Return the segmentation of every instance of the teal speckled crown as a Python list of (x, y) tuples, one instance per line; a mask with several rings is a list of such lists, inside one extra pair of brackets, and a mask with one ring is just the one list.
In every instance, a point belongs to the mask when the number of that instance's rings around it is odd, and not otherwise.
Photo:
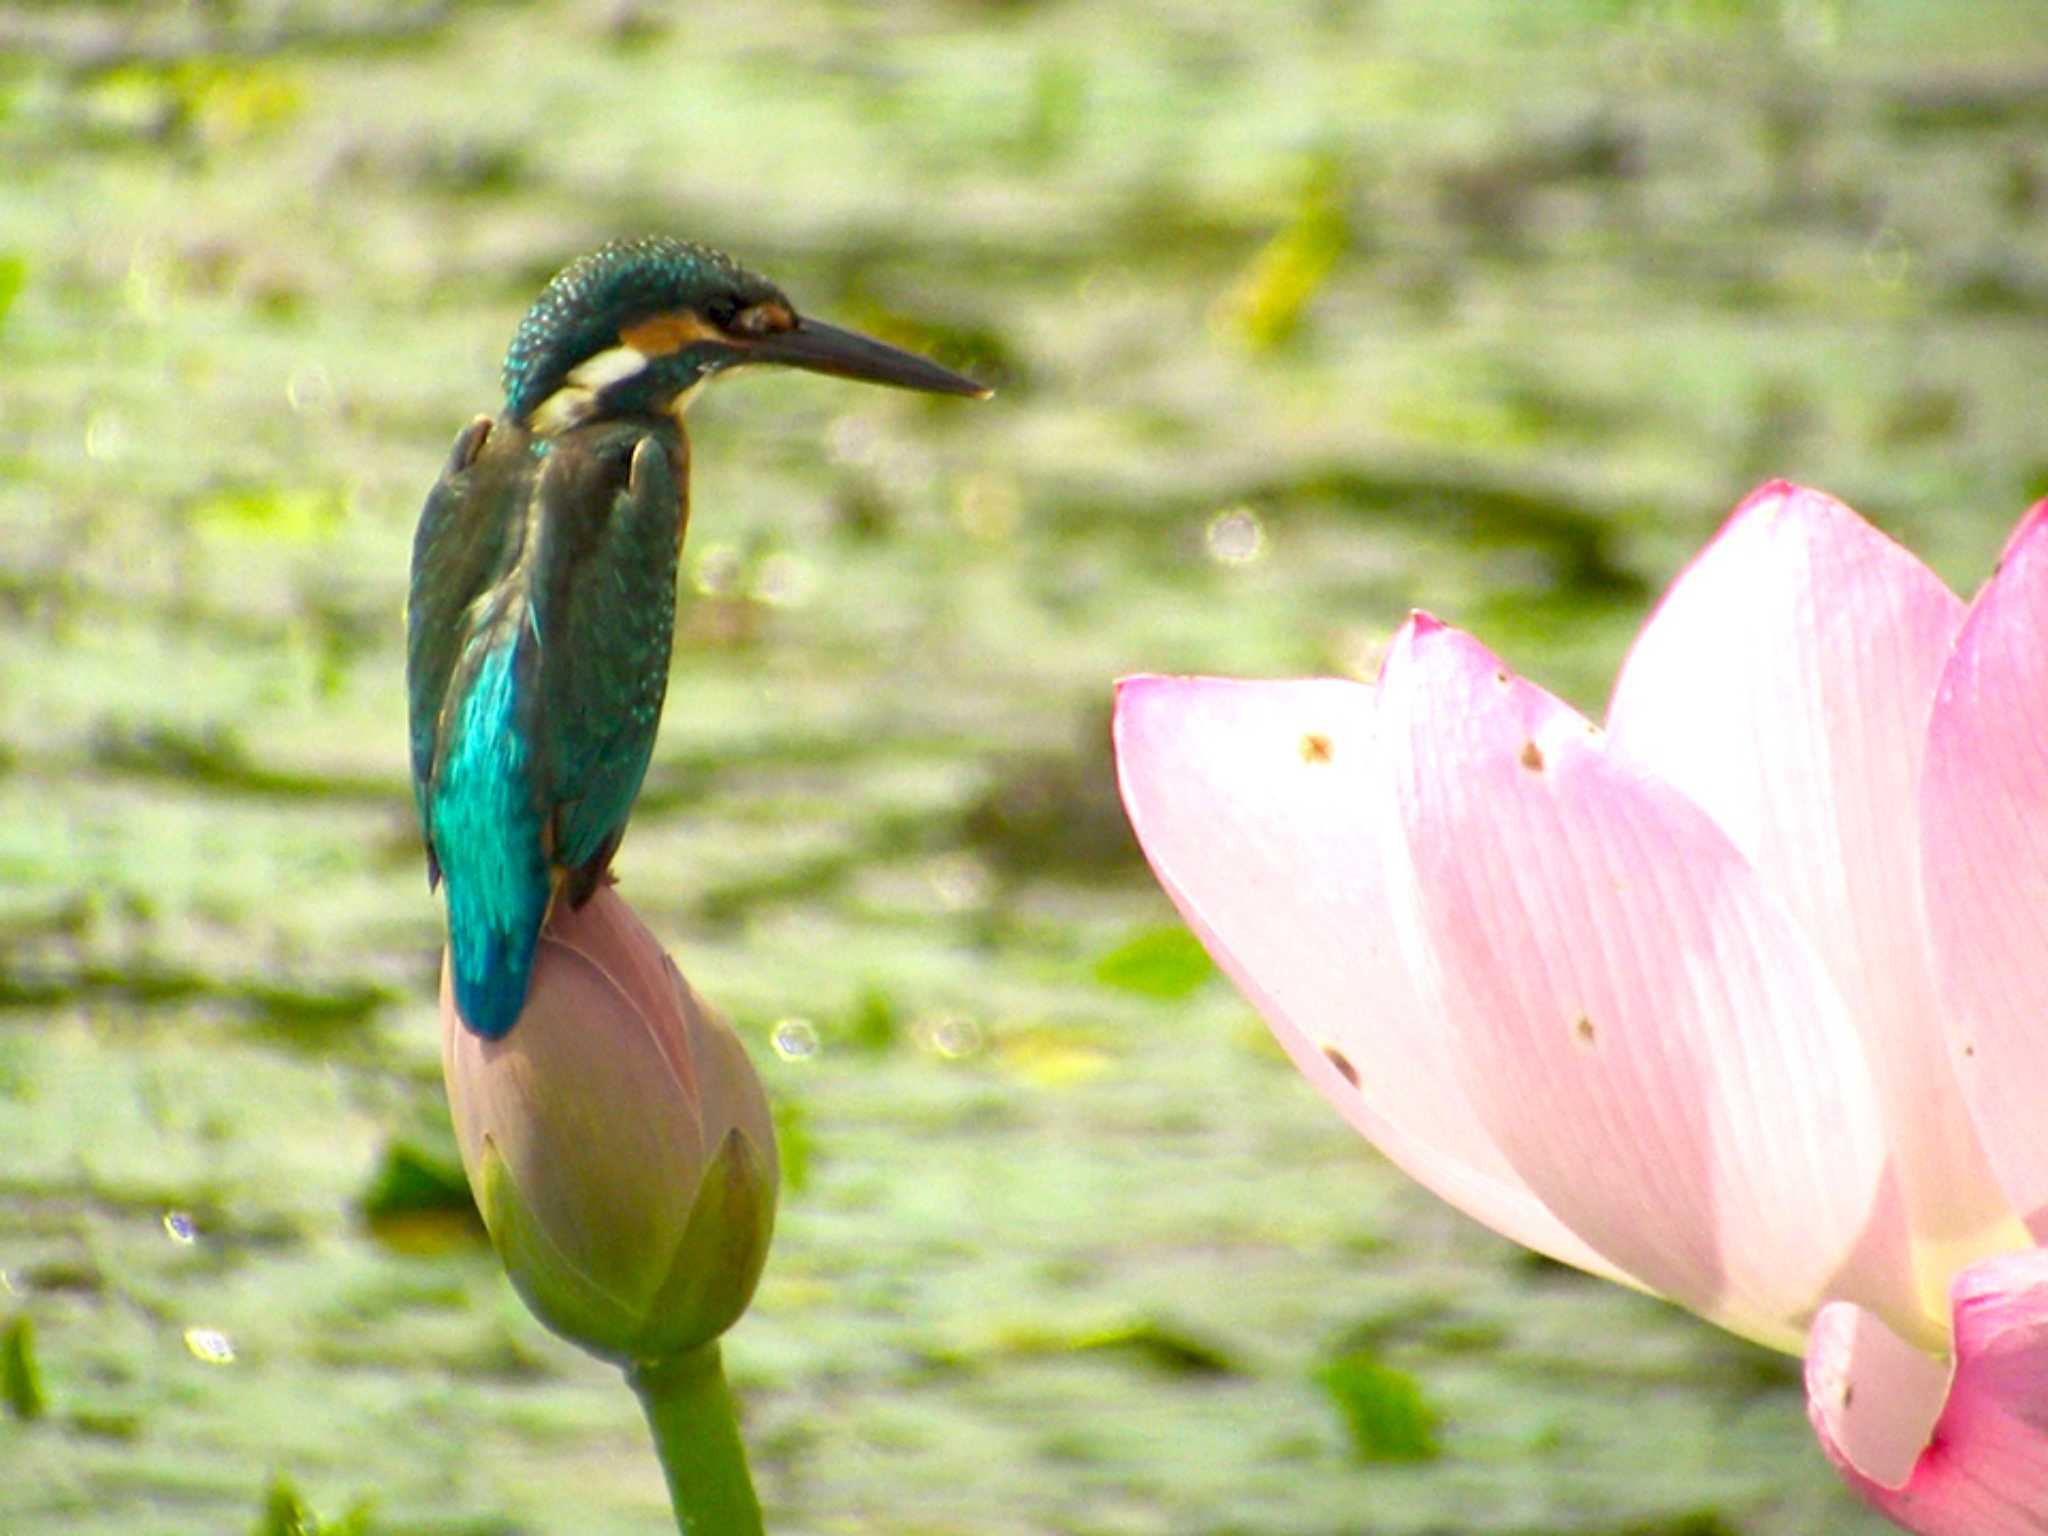
[(638, 319), (668, 310), (702, 307), (721, 296), (730, 297), (734, 308), (783, 297), (775, 285), (748, 271), (719, 251), (694, 243), (658, 236), (612, 242), (571, 262), (550, 281), (519, 324), (505, 357), (502, 374), (508, 416), (523, 417), (555, 392), (578, 364), (618, 343), (620, 329)]

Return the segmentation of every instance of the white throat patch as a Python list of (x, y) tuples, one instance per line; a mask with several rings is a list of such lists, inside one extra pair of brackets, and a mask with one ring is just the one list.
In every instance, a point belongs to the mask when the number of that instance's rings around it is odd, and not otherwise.
[(650, 360), (648, 354), (631, 345), (620, 345), (592, 355), (569, 372), (566, 377), (568, 383), (595, 393), (632, 377), (643, 371)]
[[(562, 386), (536, 407), (529, 418), (532, 432), (549, 437), (565, 431), (596, 415), (601, 392), (640, 374), (652, 359), (634, 346), (621, 345), (593, 355), (568, 373)], [(666, 410), (680, 425), (688, 407), (715, 371), (708, 368), (695, 382), (674, 397)]]
[(532, 430), (543, 436), (554, 435), (571, 428), (595, 413), (600, 392), (637, 375), (648, 366), (649, 356), (634, 347), (620, 345), (595, 354), (569, 372), (563, 384), (531, 413)]

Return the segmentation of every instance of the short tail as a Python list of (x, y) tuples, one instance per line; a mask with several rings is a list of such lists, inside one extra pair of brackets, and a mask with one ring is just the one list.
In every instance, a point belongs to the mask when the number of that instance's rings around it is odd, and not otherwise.
[(546, 909), (545, 870), (539, 901), (529, 914), (523, 901), (516, 912), (458, 917), (456, 882), (450, 880), (450, 942), (455, 1000), (463, 1022), (477, 1035), (494, 1040), (508, 1033), (521, 1013), (527, 995), (539, 933)]
[(456, 738), (433, 791), (430, 808), (434, 847), (444, 880), (455, 999), (463, 1021), (476, 1034), (494, 1040), (512, 1029), (525, 1002), (538, 939), (551, 897), (551, 876), (542, 848), (542, 829), (526, 778), (527, 751), (515, 726), (513, 646), (488, 655), (460, 708)]

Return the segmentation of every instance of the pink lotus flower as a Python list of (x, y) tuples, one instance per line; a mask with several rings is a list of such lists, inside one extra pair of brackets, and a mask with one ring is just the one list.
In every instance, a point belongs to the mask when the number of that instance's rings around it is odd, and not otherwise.
[(1810, 1417), (1827, 1453), (1855, 1491), (1897, 1522), (1930, 1536), (2048, 1533), (2048, 1248), (2048, 1066), (2048, 501), (2023, 520), (1994, 578), (1967, 608), (1912, 556), (1830, 497), (1779, 482), (1754, 493), (1669, 593), (1625, 665), (1603, 730), (1507, 668), (1475, 640), (1419, 613), (1397, 635), (1377, 684), (1134, 678), (1120, 686), (1115, 731), (1124, 802), (1145, 851), (1179, 910), (1320, 1091), (1397, 1166), (1507, 1237), (1579, 1268), (1669, 1297), (1732, 1332), (1805, 1356)]

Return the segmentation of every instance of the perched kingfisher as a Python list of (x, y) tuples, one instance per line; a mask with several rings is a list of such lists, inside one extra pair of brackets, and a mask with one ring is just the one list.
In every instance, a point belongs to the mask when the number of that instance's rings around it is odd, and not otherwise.
[(504, 406), (498, 417), (479, 416), (461, 431), (422, 512), (414, 544), (407, 615), (411, 766), (431, 884), (444, 881), (455, 999), (466, 1026), (488, 1039), (510, 1031), (524, 1003), (538, 935), (557, 900), (580, 906), (606, 875), (649, 763), (669, 676), (679, 551), (688, 514), (685, 409), (704, 382), (737, 365), (770, 363), (928, 392), (983, 397), (990, 391), (921, 357), (800, 315), (779, 288), (705, 246), (653, 237), (611, 244), (572, 263), (550, 282), (519, 325), (503, 363)]

